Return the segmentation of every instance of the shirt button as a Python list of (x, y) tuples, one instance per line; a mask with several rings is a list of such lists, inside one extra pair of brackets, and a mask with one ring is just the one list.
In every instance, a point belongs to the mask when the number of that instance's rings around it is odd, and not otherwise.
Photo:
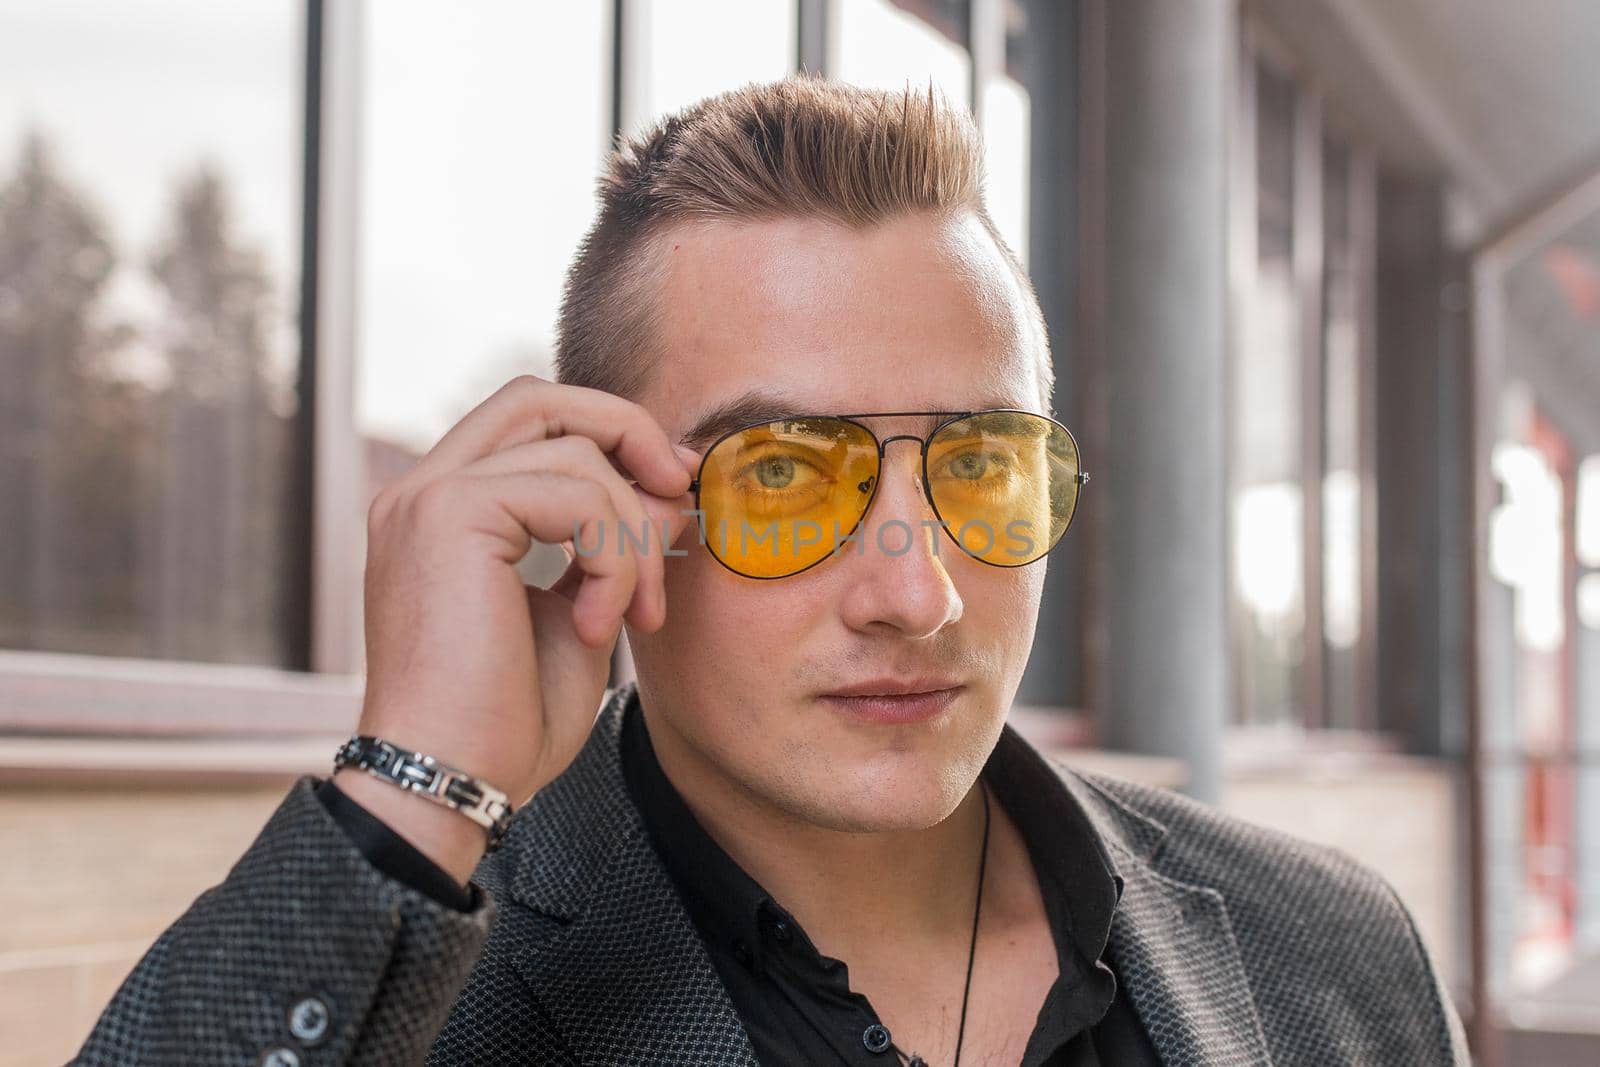
[(733, 950), (735, 958), (743, 965), (748, 966), (751, 964), (752, 955), (747, 944), (741, 939), (734, 942)]
[(288, 1025), (291, 1034), (299, 1040), (309, 1045), (314, 1045), (323, 1039), (328, 1031), (331, 1015), (329, 1008), (321, 998), (314, 996), (309, 996), (300, 1000), (289, 1010)]
[(792, 931), (788, 922), (782, 919), (777, 919), (772, 924), (770, 929), (773, 937), (780, 943), (787, 944), (792, 940)]
[(284, 1047), (280, 1047), (264, 1052), (258, 1062), (259, 1067), (300, 1067), (301, 1062), (300, 1057), (292, 1050)]
[(889, 1047), (891, 1039), (889, 1031), (879, 1023), (870, 1024), (863, 1032), (862, 1039), (864, 1047), (869, 1051), (875, 1053), (881, 1053)]

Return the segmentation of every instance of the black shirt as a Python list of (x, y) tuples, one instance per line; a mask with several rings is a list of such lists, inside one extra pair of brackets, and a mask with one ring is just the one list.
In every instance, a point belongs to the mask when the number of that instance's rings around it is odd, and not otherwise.
[[(621, 744), (624, 777), (652, 841), (675, 884), (763, 1064), (858, 1064), (884, 1067), (906, 1058), (862, 994), (850, 990), (845, 962), (819, 954), (793, 916), (761, 889), (701, 827), (657, 763), (636, 697), (625, 710)], [(1021, 759), (1004, 737), (984, 768), (983, 777), (1022, 833), (1035, 866), (1058, 955), (1060, 975), (1046, 996), (1024, 1055), (1022, 1067), (1159, 1067), (1160, 1061), (1127, 997), (1119, 994), (1106, 938), (1123, 883), (1108, 868), (1091, 827), (1061, 783)], [(385, 874), (461, 912), (478, 907), (481, 890), (463, 885), (328, 779), (318, 785), (316, 795), (371, 863)]]
[[(763, 1064), (841, 1064), (886, 1067), (911, 1060), (916, 1051), (895, 1043), (864, 994), (850, 990), (846, 963), (819, 953), (792, 914), (762, 889), (701, 827), (657, 762), (636, 697), (625, 710), (621, 741), (623, 773), (650, 835), (708, 949)], [(1117, 981), (1104, 950), (1123, 881), (1111, 872), (1084, 816), (1058, 780), (1053, 790), (1013, 773), (1016, 752), (1005, 742), (992, 755), (982, 775), (1021, 831), (1032, 856), (1057, 950), (1060, 974), (1043, 1001), (1023, 1058), (1023, 1067), (1133, 1067), (1160, 1062), (1125, 994), (1118, 996)]]

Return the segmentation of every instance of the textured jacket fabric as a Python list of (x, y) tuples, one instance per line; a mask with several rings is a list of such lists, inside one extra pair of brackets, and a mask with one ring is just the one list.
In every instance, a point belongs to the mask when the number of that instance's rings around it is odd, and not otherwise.
[[(118, 990), (74, 1062), (91, 1065), (255, 1064), (274, 1049), (279, 1064), (635, 1064), (757, 1067), (746, 1034), (625, 789), (617, 748), (623, 708), (637, 693), (632, 683), (608, 693), (592, 734), (571, 767), (518, 812), (502, 849), (485, 857), (473, 879), (482, 892), (477, 909), (459, 913), (384, 876), (366, 860), (313, 794), (316, 776), (301, 777), (223, 883), (206, 891), (163, 933)], [(1174, 792), (1068, 768), (1036, 751), (1008, 725), (998, 744), (1021, 747), (1028, 788), (1066, 789), (1088, 819), (1125, 887), (1110, 933), (1120, 978), (1165, 1065), (1468, 1065), (1464, 1031), (1410, 916), (1385, 881), (1341, 852), (1253, 826)], [(288, 1014), (308, 996), (328, 1006), (329, 1021), (316, 1041), (296, 1040)]]

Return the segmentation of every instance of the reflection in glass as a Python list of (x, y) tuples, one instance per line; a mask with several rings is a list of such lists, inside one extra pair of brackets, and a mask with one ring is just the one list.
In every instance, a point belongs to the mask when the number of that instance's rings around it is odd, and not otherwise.
[(1298, 688), (1305, 627), (1303, 564), (1304, 539), (1300, 434), (1301, 382), (1297, 300), (1292, 258), (1294, 239), (1294, 86), (1263, 65), (1256, 66), (1257, 260), (1231, 377), (1236, 417), (1231, 464), (1233, 491), (1233, 565), (1240, 622), (1239, 715), (1247, 723), (1298, 722)]
[(184, 6), (120, 0), (116, 3), (14, 4), (0, 38), (0, 426), (0, 648), (280, 666), (296, 664), (289, 636), (303, 620), (288, 619), (288, 540), (304, 502), (289, 498), (297, 311), (303, 5), (279, 0)]
[(1329, 139), (1323, 146), (1323, 222), (1324, 256), (1321, 346), (1323, 421), (1322, 534), (1322, 581), (1324, 664), (1324, 721), (1329, 726), (1354, 729), (1363, 726), (1359, 649), (1362, 617), (1361, 402), (1361, 306), (1364, 246), (1355, 237), (1354, 199), (1357, 179), (1353, 157), (1345, 145)]

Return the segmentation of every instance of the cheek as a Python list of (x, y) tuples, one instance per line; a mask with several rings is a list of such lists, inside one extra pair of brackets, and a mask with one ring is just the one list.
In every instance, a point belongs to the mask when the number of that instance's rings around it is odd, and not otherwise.
[(829, 606), (809, 599), (801, 580), (760, 581), (733, 574), (692, 541), (677, 545), (691, 554), (669, 560), (666, 569), (667, 621), (655, 634), (629, 634), (639, 669), (663, 668), (695, 692), (766, 692), (776, 697), (795, 676), (794, 666), (807, 646), (806, 635)]
[(1022, 567), (999, 569), (975, 562), (969, 565), (979, 569), (958, 585), (965, 607), (961, 624), (971, 640), (988, 645), (1003, 659), (1025, 661), (1029, 654), (1043, 591), (1047, 558)]

